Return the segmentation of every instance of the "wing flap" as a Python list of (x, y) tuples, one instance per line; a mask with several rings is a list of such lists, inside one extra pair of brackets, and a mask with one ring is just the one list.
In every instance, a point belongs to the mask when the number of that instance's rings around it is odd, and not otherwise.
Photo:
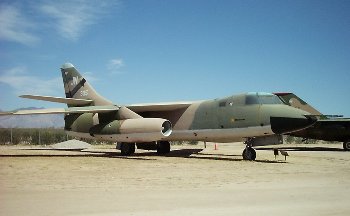
[(94, 100), (82, 99), (69, 98), (55, 97), (50, 96), (32, 95), (21, 95), (18, 97), (24, 98), (38, 100), (53, 102), (60, 103), (64, 103), (64, 104), (80, 106), (87, 105), (91, 104), (93, 101)]

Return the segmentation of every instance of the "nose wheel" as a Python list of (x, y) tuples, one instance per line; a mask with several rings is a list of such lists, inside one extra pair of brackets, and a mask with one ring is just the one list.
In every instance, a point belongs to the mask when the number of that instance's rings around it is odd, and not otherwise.
[(346, 141), (343, 143), (343, 146), (344, 150), (349, 151), (350, 151), (350, 140)]
[(256, 158), (256, 152), (252, 147), (248, 146), (243, 150), (242, 156), (244, 160), (255, 160)]

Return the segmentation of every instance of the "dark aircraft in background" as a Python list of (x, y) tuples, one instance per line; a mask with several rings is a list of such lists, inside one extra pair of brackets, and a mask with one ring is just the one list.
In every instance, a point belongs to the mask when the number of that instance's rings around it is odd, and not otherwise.
[(295, 132), (289, 133), (289, 135), (309, 139), (313, 139), (329, 141), (336, 141), (343, 142), (343, 149), (350, 151), (350, 118), (339, 118), (339, 116), (331, 116), (323, 115), (317, 110), (312, 107), (293, 93), (273, 93), (276, 95), (286, 104), (293, 107), (304, 110), (315, 116), (319, 116), (319, 118), (315, 124), (307, 128)]
[[(156, 150), (161, 154), (170, 152), (170, 141), (193, 141), (228, 142), (245, 141), (246, 147), (241, 155), (247, 160), (255, 160), (256, 153), (252, 146), (261, 145), (280, 144), (281, 134), (291, 133), (311, 126), (317, 121), (309, 112), (286, 105), (275, 94), (257, 92), (247, 93), (205, 101), (143, 104), (139, 104), (124, 106), (115, 104), (99, 95), (70, 62), (62, 65), (61, 70), (66, 98), (34, 95), (21, 95), (25, 98), (55, 102), (67, 104), (68, 108), (45, 109), (39, 110), (24, 110), (13, 112), (0, 113), (4, 115), (23, 115), (65, 113), (65, 130), (70, 136), (118, 142), (116, 147), (121, 150), (121, 155), (129, 155), (135, 153), (135, 144), (139, 149)], [(122, 94), (129, 89), (117, 88), (115, 90), (116, 94)]]

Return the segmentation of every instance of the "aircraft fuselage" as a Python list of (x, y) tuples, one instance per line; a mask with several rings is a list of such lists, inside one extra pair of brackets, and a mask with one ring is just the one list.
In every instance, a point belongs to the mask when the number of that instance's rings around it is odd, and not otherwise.
[[(299, 127), (304, 127), (311, 122), (304, 116), (307, 112), (292, 108), (277, 101), (272, 101), (268, 105), (258, 100), (262, 97), (274, 97), (264, 93), (247, 93), (219, 99), (210, 100), (195, 102), (186, 108), (181, 108), (169, 111), (168, 110), (154, 112), (148, 111), (137, 113), (145, 118), (159, 118), (168, 119), (173, 125), (173, 129), (170, 136), (161, 138), (160, 140), (174, 141), (181, 140), (194, 140), (220, 142), (229, 142), (240, 141), (245, 138), (252, 137), (268, 136), (275, 134), (274, 130), (280, 130), (271, 126), (271, 117), (280, 117), (292, 119), (305, 119), (305, 124)], [(127, 134), (120, 133), (120, 128), (124, 121), (113, 121), (109, 120), (114, 116), (104, 117), (103, 114), (83, 113), (85, 114), (70, 114), (65, 117), (66, 123), (65, 128), (70, 135), (98, 139), (122, 142), (132, 142), (145, 141), (147, 135), (143, 133), (131, 136)], [(103, 119), (108, 119), (108, 122), (103, 123)]]

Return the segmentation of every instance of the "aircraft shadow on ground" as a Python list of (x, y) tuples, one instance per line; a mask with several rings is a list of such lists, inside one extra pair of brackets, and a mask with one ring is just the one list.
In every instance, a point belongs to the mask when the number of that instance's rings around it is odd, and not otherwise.
[(199, 153), (203, 149), (182, 149), (178, 150), (173, 150), (166, 154), (160, 154), (160, 156), (157, 152), (153, 151), (143, 152), (139, 153), (135, 153), (135, 155), (144, 156), (151, 156), (168, 157), (189, 157), (190, 155)]
[[(59, 149), (37, 148), (33, 148), (29, 149), (25, 148), (26, 149), (17, 149), (20, 151), (39, 151), (46, 152), (51, 151), (56, 152), (60, 152), (60, 154), (42, 154), (36, 153), (30, 154), (26, 152), (27, 153), (21, 154), (0, 154), (0, 158), (3, 157), (14, 157), (12, 158), (20, 157), (24, 157), (22, 158), (29, 157), (50, 158), (56, 157), (69, 158), (74, 158), (74, 157), (78, 158), (95, 157), (114, 158), (140, 160), (155, 160), (157, 159), (143, 158), (131, 156), (126, 157), (119, 154), (121, 153), (117, 152), (111, 152), (93, 151), (77, 149)], [(72, 154), (72, 152), (76, 152), (81, 154)], [(68, 154), (64, 154), (65, 151)]]
[(204, 155), (219, 156), (224, 156), (239, 157), (243, 155), (240, 154), (236, 155), (230, 154), (232, 155), (226, 154), (218, 154), (204, 153), (196, 153), (200, 155)]
[[(226, 158), (216, 157), (208, 156), (210, 157), (202, 156), (198, 157), (194, 156), (190, 156), (189, 158), (194, 159), (202, 159), (207, 160), (224, 161), (245, 161), (247, 160), (236, 158)], [(287, 161), (273, 160), (255, 160), (250, 162), (265, 163), (287, 163)]]
[[(136, 159), (139, 157), (173, 157), (195, 159), (209, 160), (222, 161), (246, 161), (242, 158), (227, 158), (230, 157), (243, 157), (240, 155), (235, 155), (219, 154), (201, 153), (202, 149), (181, 149), (179, 150), (173, 150), (169, 153), (168, 154), (160, 155), (153, 151), (137, 153), (133, 154), (135, 155), (124, 157), (126, 156), (120, 156), (120, 155), (119, 151), (114, 157), (119, 158), (132, 159)], [(253, 162), (266, 163), (287, 163), (286, 161), (266, 160), (256, 160)], [(157, 159), (152, 159), (155, 160)]]
[[(202, 153), (200, 152), (204, 149), (182, 149), (178, 150), (173, 150), (169, 153), (164, 155), (159, 155), (155, 152), (153, 151), (140, 153), (136, 153), (135, 156), (143, 156), (170, 157), (177, 157), (182, 158), (197, 159), (205, 160), (226, 161), (246, 161), (242, 159), (244, 158), (227, 158), (230, 157), (243, 157), (240, 155), (236, 155), (216, 154)], [(266, 163), (286, 163), (286, 161), (264, 160), (256, 160), (253, 162)]]
[[(25, 153), (27, 154), (5, 155), (0, 155), (0, 157), (39, 157), (43, 158), (60, 157), (64, 158), (75, 157), (80, 158), (91, 157), (98, 157), (111, 158), (131, 160), (157, 160), (157, 157), (173, 157), (195, 159), (205, 160), (226, 161), (246, 161), (241, 158), (227, 158), (230, 157), (241, 157), (241, 155), (212, 154), (208, 153), (201, 153), (202, 149), (188, 149), (172, 150), (170, 153), (162, 155), (157, 154), (155, 151), (143, 152), (137, 152), (130, 156), (123, 156), (118, 152), (106, 152), (90, 150), (83, 150), (85, 151), (77, 150), (73, 150), (51, 149), (42, 149), (20, 149), (18, 150), (31, 151), (58, 151), (62, 153), (58, 154), (40, 154), (36, 153), (32, 154)], [(286, 161), (266, 160), (256, 160), (253, 162), (266, 163), (286, 163)], [(71, 154), (71, 152), (78, 152), (82, 154)], [(62, 154), (63, 152), (67, 152), (67, 154)], [(153, 158), (147, 158), (151, 156)], [(268, 150), (267, 148), (263, 150)]]
[(346, 152), (346, 150), (340, 148), (324, 147), (281, 147), (277, 148), (269, 147), (257, 147), (254, 149), (259, 150), (274, 150), (274, 149), (290, 151), (312, 151), (310, 152), (317, 151), (322, 151), (339, 152)]

